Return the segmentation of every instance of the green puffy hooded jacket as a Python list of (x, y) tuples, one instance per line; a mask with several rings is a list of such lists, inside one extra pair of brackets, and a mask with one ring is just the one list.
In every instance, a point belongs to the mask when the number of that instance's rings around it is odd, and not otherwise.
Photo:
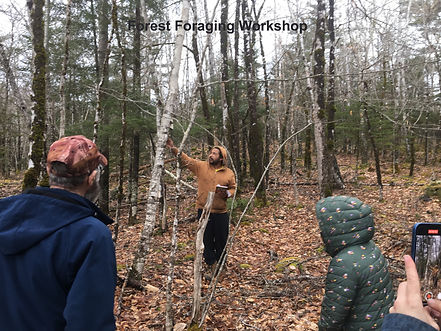
[(320, 200), (316, 205), (316, 214), (319, 221), (319, 225), (327, 253), (332, 256), (326, 279), (326, 285), (319, 324), (319, 330), (370, 330), (381, 329), (383, 318), (389, 311), (394, 299), (392, 284), (387, 267), (388, 263), (379, 249), (372, 240), (374, 233), (374, 224), (370, 206), (361, 202), (359, 199), (346, 196), (335, 196)]

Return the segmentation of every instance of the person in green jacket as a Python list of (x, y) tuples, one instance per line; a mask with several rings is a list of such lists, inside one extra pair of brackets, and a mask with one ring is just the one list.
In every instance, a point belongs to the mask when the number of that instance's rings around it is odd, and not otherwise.
[(320, 200), (316, 205), (316, 214), (326, 251), (332, 258), (327, 272), (325, 292), (322, 304), (319, 326), (319, 330), (370, 330), (381, 329), (383, 318), (389, 311), (394, 299), (391, 279), (387, 268), (388, 264), (380, 250), (372, 240), (374, 233), (374, 224), (372, 212), (370, 206), (353, 197), (343, 196), (334, 196)]

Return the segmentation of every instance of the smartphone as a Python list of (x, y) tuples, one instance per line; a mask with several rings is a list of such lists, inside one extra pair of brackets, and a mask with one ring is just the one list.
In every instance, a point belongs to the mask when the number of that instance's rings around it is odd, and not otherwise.
[(441, 299), (441, 223), (418, 223), (413, 226), (412, 243), (412, 258), (414, 259), (420, 280), (421, 287), (421, 291), (423, 298), (423, 303), (426, 303), (428, 299)]

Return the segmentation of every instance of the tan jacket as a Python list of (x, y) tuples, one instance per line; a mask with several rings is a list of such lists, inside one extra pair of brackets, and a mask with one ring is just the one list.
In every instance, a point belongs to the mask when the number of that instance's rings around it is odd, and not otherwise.
[[(185, 166), (197, 176), (198, 190), (196, 204), (196, 209), (203, 209), (209, 192), (215, 192), (216, 186), (217, 185), (227, 186), (230, 196), (234, 195), (236, 188), (236, 183), (235, 176), (232, 170), (224, 166), (217, 169), (211, 165), (208, 161), (203, 161), (191, 158), (186, 153), (181, 153), (181, 159), (183, 166)], [(215, 195), (212, 206), (211, 213), (223, 213), (227, 212), (226, 203), (227, 198), (223, 199)], [(227, 154), (224, 148), (219, 146), (214, 146), (221, 150), (223, 156), (223, 160), (227, 161)], [(177, 152), (177, 148), (173, 148), (172, 150), (175, 155)]]

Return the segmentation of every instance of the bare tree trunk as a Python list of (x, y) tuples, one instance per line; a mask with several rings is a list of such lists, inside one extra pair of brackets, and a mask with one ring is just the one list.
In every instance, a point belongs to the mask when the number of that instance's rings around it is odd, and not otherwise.
[(32, 122), (30, 139), (30, 146), (28, 170), (25, 173), (22, 186), (23, 190), (36, 186), (40, 177), (42, 169), (41, 164), (44, 153), (46, 108), (45, 83), (46, 57), (46, 51), (44, 47), (44, 31), (43, 12), (44, 0), (36, 0), (27, 2), (31, 12), (32, 41), (34, 54), (33, 62), (34, 68), (32, 87), (32, 99), (33, 103), (32, 110)]
[(17, 84), (17, 81), (10, 65), (10, 55), (8, 55), (2, 43), (0, 43), (0, 63), (5, 73), (6, 77), (5, 82), (6, 80), (5, 94), (6, 92), (4, 107), (6, 116), (6, 114), (10, 98), (9, 89), (11, 89), (14, 102), (21, 112), (14, 112), (13, 117), (17, 119), (17, 123), (16, 123), (18, 131), (16, 140), (17, 144), (6, 144), (7, 136), (6, 126), (9, 122), (4, 120), (2, 122), (4, 126), (3, 132), (5, 135), (5, 152), (4, 156), (5, 164), (6, 165), (10, 159), (8, 156), (9, 147), (15, 145), (16, 147), (12, 155), (14, 155), (13, 163), (16, 172), (22, 169), (21, 163), (22, 157), (22, 152), (21, 148), (24, 147), (21, 143), (21, 116), (23, 115), (27, 122), (31, 122), (30, 110), (28, 107), (27, 102), (21, 92)]
[[(399, 173), (400, 169), (399, 168), (399, 160), (400, 156), (399, 152), (400, 136), (400, 128), (398, 124), (399, 118), (399, 110), (397, 105), (394, 109), (393, 135), (393, 150), (392, 154), (393, 160), (392, 164), (393, 166), (393, 173), (394, 175)], [(386, 91), (388, 83), (387, 84), (386, 69), (386, 61), (383, 61), (383, 72), (384, 70), (383, 87), (384, 91)]]
[(180, 179), (182, 170), (179, 152), (177, 160), (176, 191), (175, 202), (176, 200), (175, 215), (173, 222), (173, 225), (171, 243), (171, 251), (169, 259), (169, 273), (167, 278), (166, 293), (167, 300), (166, 307), (166, 321), (165, 325), (166, 331), (171, 331), (173, 328), (173, 295), (172, 290), (174, 277), (174, 273), (175, 259), (177, 248), (177, 235), (179, 218), (179, 214), (181, 191), (181, 181)]
[[(106, 106), (107, 95), (103, 91), (108, 85), (109, 72), (108, 71), (110, 51), (110, 47), (114, 31), (113, 28), (109, 39), (108, 37), (109, 9), (108, 2), (104, 0), (100, 0), (98, 9), (99, 35), (97, 54), (98, 63), (96, 67), (98, 71), (96, 93), (96, 111), (95, 115), (93, 140), (99, 144), (103, 153), (108, 160), (109, 158), (109, 139), (108, 135), (104, 135), (98, 136), (98, 130), (99, 126), (108, 124), (109, 118), (108, 112), (104, 111), (104, 107)], [(101, 186), (102, 188), (99, 200), (99, 205), (103, 212), (108, 214), (109, 210), (109, 169), (110, 165), (108, 164), (105, 168), (101, 180)]]
[(414, 173), (415, 159), (415, 135), (413, 132), (413, 130), (408, 130), (409, 134), (410, 134), (409, 141), (410, 162), (409, 177), (412, 177)]
[(127, 76), (126, 53), (125, 48), (122, 43), (118, 25), (118, 8), (115, 0), (112, 0), (112, 25), (116, 35), (118, 47), (121, 53), (122, 98), (121, 113), (121, 133), (119, 151), (119, 171), (118, 188), (117, 203), (114, 232), (113, 240), (116, 243), (119, 231), (119, 222), (121, 210), (121, 205), (124, 197), (123, 186), (124, 163), (125, 153), (126, 131), (127, 123), (126, 125), (127, 103)]
[[(223, 143), (226, 143), (228, 114), (231, 113), (229, 110), (231, 102), (230, 103), (229, 85), (228, 81), (229, 77), (228, 60), (228, 35), (226, 30), (222, 30), (220, 33), (220, 49), (222, 61), (221, 64), (221, 83), (220, 87), (221, 91), (222, 113), (223, 124), (222, 131), (222, 139)], [(221, 0), (221, 23), (227, 24), (228, 18), (228, 0)], [(231, 142), (231, 139), (227, 140)]]
[(209, 192), (207, 198), (202, 214), (199, 220), (198, 228), (196, 238), (195, 258), (194, 263), (194, 285), (193, 300), (191, 320), (191, 324), (199, 324), (201, 317), (201, 304), (202, 262), (204, 246), (203, 242), (203, 238), (206, 226), (208, 222), (209, 217), (214, 196), (214, 192)]
[[(254, 51), (253, 37), (249, 31), (244, 31), (244, 59), (247, 82), (247, 92), (248, 110), (250, 126), (249, 128), (248, 147), (250, 158), (250, 174), (256, 186), (263, 172), (263, 143), (261, 125), (257, 115), (257, 90), (255, 84), (255, 68), (253, 67)], [(256, 198), (264, 205), (266, 204), (266, 200), (265, 185), (261, 185)], [(242, 14), (243, 20), (251, 20), (250, 14), (248, 9), (247, 0), (243, 0), (242, 5)]]
[(368, 150), (368, 146), (365, 131), (366, 133), (366, 121), (365, 116), (363, 111), (361, 109), (360, 113), (359, 138), (359, 147), (356, 149), (360, 152), (358, 153), (361, 157), (361, 166), (366, 166), (368, 163), (368, 159), (369, 155)]
[[(47, 130), (46, 135), (46, 141), (51, 142), (57, 139), (55, 134), (56, 128), (54, 116), (53, 101), (51, 104), (50, 97), (50, 91), (52, 90), (50, 78), (50, 66), (46, 66), (45, 78), (46, 82), (46, 126)], [(51, 12), (51, 0), (45, 0), (45, 4), (44, 27), (44, 46), (47, 53), (47, 58), (50, 58), (48, 53), (49, 49), (49, 38), (50, 40), (49, 32)]]
[(162, 175), (161, 184), (160, 182), (161, 188), (161, 196), (159, 200), (160, 217), (159, 218), (159, 225), (162, 233), (166, 232), (168, 228), (166, 213), (167, 211), (167, 199), (166, 184), (165, 184), (163, 176)]
[[(151, 101), (151, 90), (156, 88), (158, 85), (158, 80), (155, 74), (155, 66), (153, 62), (154, 58), (152, 51), (152, 33), (151, 29), (148, 29), (142, 33), (143, 38), (141, 40), (143, 45), (141, 46), (143, 58), (145, 62), (145, 67), (147, 70), (147, 74), (143, 76), (145, 77), (144, 86), (146, 87), (144, 93), (147, 101)], [(146, 0), (140, 0), (140, 16), (145, 23), (150, 21), (147, 10)], [(162, 114), (162, 101), (160, 97), (160, 93), (157, 93), (158, 101), (157, 100), (158, 107), (156, 110), (157, 114), (156, 119), (157, 123), (156, 127), (158, 128), (160, 125), (160, 114)]]
[(328, 27), (330, 38), (329, 63), (329, 79), (328, 98), (327, 102), (328, 112), (327, 135), (326, 139), (327, 141), (327, 150), (330, 163), (333, 184), (339, 188), (344, 188), (343, 179), (339, 169), (335, 151), (335, 115), (336, 111), (335, 100), (335, 41), (334, 18), (334, 0), (329, 0), (329, 10)]
[(129, 225), (133, 225), (137, 223), (138, 203), (137, 204), (138, 198), (138, 182), (139, 160), (139, 132), (135, 131), (132, 138), (130, 169), (129, 176), (130, 198), (130, 202), (128, 222)]
[(295, 140), (294, 146), (293, 148), (294, 152), (292, 164), (293, 187), (295, 202), (296, 206), (300, 205), (299, 204), (299, 195), (297, 185), (297, 150), (298, 150), (296, 145), (298, 145), (298, 139), (296, 135)]
[(4, 102), (1, 106), (1, 110), (0, 115), (3, 120), (0, 124), (0, 161), (1, 173), (5, 178), (9, 178), (9, 146), (12, 144), (8, 144), (8, 138), (6, 132), (6, 127), (9, 117), (8, 111), (9, 101), (9, 83), (7, 78), (5, 84), (5, 89)]
[[(138, 182), (139, 160), (139, 133), (136, 129), (130, 138), (130, 155), (129, 168), (128, 191), (129, 206), (128, 215), (128, 225), (133, 225), (137, 223), (137, 217), (138, 207), (137, 203), (138, 197)], [(133, 51), (133, 89), (135, 98), (140, 100), (141, 96), (141, 32), (136, 29), (134, 34)], [(141, 5), (140, 0), (135, 0), (135, 9), (136, 21), (140, 22), (142, 17), (141, 14)]]
[[(267, 67), (264, 49), (263, 47), (262, 34), (259, 29), (259, 38), (262, 61), (262, 64), (264, 76), (264, 93), (265, 115), (264, 123), (265, 127), (265, 132), (264, 153), (263, 164), (268, 164), (269, 160), (269, 152), (271, 142), (270, 139), (270, 124), (269, 120), (270, 112), (270, 106), (269, 101), (270, 97), (268, 79)], [(263, 2), (260, 8), (258, 14), (255, 14), (256, 21), (259, 21), (260, 14), (264, 4)], [(267, 171), (265, 179), (265, 186), (266, 188), (268, 183), (269, 177), (269, 171)]]
[(366, 120), (367, 134), (371, 142), (371, 143), (373, 150), (375, 159), (377, 182), (379, 189), (379, 201), (383, 201), (383, 186), (382, 182), (381, 169), (379, 155), (378, 150), (376, 146), (375, 140), (372, 133), (369, 119), (367, 111), (367, 106), (368, 105), (364, 104), (363, 109)]
[[(241, 143), (242, 150), (241, 152), (242, 156), (241, 163), (242, 167), (241, 168), (241, 178), (244, 179), (246, 178), (248, 162), (248, 157), (247, 153), (248, 147), (248, 132), (244, 130), (241, 134), (242, 136), (242, 145)], [(245, 117), (242, 121), (242, 127), (246, 127), (246, 119)]]
[[(291, 85), (289, 94), (285, 106), (285, 110), (283, 118), (281, 125), (282, 125), (281, 132), (281, 141), (283, 142), (286, 138), (289, 125), (290, 110), (292, 101), (292, 98), (295, 86), (295, 76), (294, 78)], [(285, 162), (286, 156), (285, 151), (285, 147), (283, 146), (280, 153), (281, 159), (281, 170), (285, 170)]]
[(317, 0), (317, 15), (316, 32), (314, 44), (314, 64), (315, 98), (313, 106), (314, 132), (316, 147), (318, 178), (320, 193), (320, 197), (326, 197), (332, 195), (332, 185), (330, 175), (330, 164), (326, 146), (325, 143), (325, 129), (324, 124), (326, 120), (325, 113), (325, 82), (324, 77), (325, 59), (324, 54), (325, 20), (325, 5), (323, 0)]
[(105, 0), (99, 0), (98, 7), (98, 30), (99, 28), (98, 43), (94, 39), (95, 47), (95, 58), (97, 62), (95, 65), (97, 73), (97, 80), (96, 95), (97, 101), (94, 124), (93, 141), (96, 143), (98, 139), (98, 129), (102, 122), (103, 112), (102, 108), (105, 97), (102, 89), (107, 85), (108, 77), (108, 63), (110, 52), (110, 45), (113, 34), (113, 29), (110, 39), (108, 39), (108, 24), (109, 8)]
[[(242, 172), (241, 160), (240, 155), (240, 131), (237, 129), (240, 127), (239, 114), (239, 87), (238, 83), (239, 73), (239, 29), (235, 29), (234, 34), (234, 53), (233, 76), (234, 81), (233, 90), (233, 94), (232, 107), (229, 108), (231, 112), (229, 115), (229, 140), (230, 138), (229, 146), (232, 156), (233, 162), (237, 170), (239, 175), (237, 179), (240, 185), (243, 179)], [(236, 0), (235, 25), (238, 26), (240, 18), (240, 0)]]
[[(210, 79), (211, 80), (215, 78), (215, 70), (214, 72), (215, 64), (215, 60), (213, 50), (213, 45), (211, 37), (211, 34), (207, 34), (208, 55), (208, 67)], [(207, 4), (207, 0), (204, 0), (204, 11), (207, 21), (209, 16)]]
[[(198, 72), (199, 94), (200, 94), (202, 111), (204, 117), (208, 125), (210, 122), (210, 112), (206, 92), (203, 75), (203, 72), (201, 66), (201, 60), (199, 54), (197, 39), (197, 33), (196, 35), (197, 30), (194, 30), (192, 37), (192, 42), (193, 54), (196, 65), (196, 69)], [(214, 145), (214, 140), (212, 135), (207, 131), (207, 142), (210, 147)], [(195, 22), (199, 22), (196, 15), (196, 5), (195, 0), (193, 0), (194, 2), (193, 6), (195, 15), (194, 20)]]
[(90, 7), (92, 19), (92, 29), (94, 48), (94, 52), (95, 70), (97, 87), (100, 79), (100, 69), (98, 53), (98, 44), (97, 29), (96, 22), (97, 18), (96, 16), (94, 2), (96, 0), (90, 0)]
[(67, 72), (67, 68), (69, 57), (69, 46), (70, 36), (71, 14), (71, 8), (72, 0), (68, 0), (66, 6), (66, 19), (65, 28), (64, 51), (64, 55), (61, 74), (60, 79), (60, 85), (59, 89), (61, 104), (60, 114), (59, 135), (59, 139), (65, 135), (66, 117), (67, 105), (66, 106), (65, 84)]
[[(182, 169), (180, 159), (181, 152), (188, 137), (196, 116), (198, 105), (196, 94), (196, 90), (193, 90), (192, 110), (190, 122), (185, 132), (178, 151), (177, 166), (177, 174), (175, 178), (176, 180), (176, 194), (175, 199), (176, 203), (175, 214), (173, 224), (171, 246), (171, 251), (169, 261), (169, 274), (167, 279), (166, 294), (167, 298), (166, 311), (166, 331), (170, 331), (173, 326), (173, 311), (172, 306), (173, 302), (172, 297), (173, 297), (172, 288), (174, 276), (175, 257), (177, 249), (177, 233), (179, 218), (179, 214), (181, 191), (181, 184), (187, 184), (181, 181), (181, 173)], [(204, 52), (205, 54), (205, 47)]]
[[(133, 51), (133, 90), (136, 98), (141, 98), (141, 32), (136, 28), (134, 32)], [(135, 0), (135, 17), (137, 22), (140, 22), (142, 17), (141, 15), (140, 0)]]
[(17, 154), (15, 158), (15, 169), (16, 171), (24, 169), (23, 168), (23, 166), (22, 162), (20, 162), (22, 159), (23, 152), (25, 149), (26, 148), (21, 149), (22, 144), (21, 131), (21, 116), (17, 116), (18, 138), (17, 136), (17, 140), (16, 143), (17, 149)]
[[(304, 166), (307, 173), (307, 177), (310, 178), (311, 176), (312, 167), (311, 146), (312, 134), (312, 130), (311, 126), (308, 126), (305, 131), (305, 141), (304, 162)], [(315, 101), (314, 94), (313, 85), (311, 75), (311, 71), (310, 67), (306, 64), (305, 68), (306, 70), (307, 80), (306, 78), (307, 90), (309, 91), (309, 95), (312, 105), (314, 105), (314, 99)], [(301, 53), (303, 63), (307, 63), (303, 38), (299, 37), (300, 47), (300, 55)], [(305, 109), (305, 115), (309, 123), (311, 120), (311, 112)]]
[(424, 166), (427, 166), (428, 162), (428, 155), (429, 151), (428, 144), (428, 124), (429, 110), (426, 109), (425, 112), (424, 137)]
[(311, 177), (312, 166), (311, 149), (312, 128), (308, 127), (305, 132), (305, 141), (304, 160), (304, 167), (306, 171), (308, 179), (309, 178)]
[(3, 43), (0, 42), (0, 59), (2, 67), (6, 74), (6, 79), (10, 87), (16, 103), (25, 116), (26, 118), (30, 118), (30, 111), (28, 108), (27, 103), (18, 86), (16, 77), (10, 65), (10, 61), (5, 49)]
[[(154, 227), (157, 208), (160, 195), (160, 181), (161, 181), (164, 163), (164, 150), (168, 136), (168, 132), (171, 124), (173, 111), (177, 107), (179, 88), (178, 84), (182, 50), (185, 31), (181, 28), (176, 34), (175, 48), (172, 69), (169, 82), (169, 93), (162, 118), (160, 127), (157, 134), (157, 142), (155, 158), (151, 176), (151, 180), (149, 186), (149, 194), (147, 199), (146, 214), (146, 218), (137, 250), (128, 277), (128, 284), (137, 287), (141, 287), (143, 272), (147, 253), (150, 245), (152, 232)], [(189, 5), (188, 0), (183, 0), (182, 19), (184, 23), (188, 21), (189, 11)]]

